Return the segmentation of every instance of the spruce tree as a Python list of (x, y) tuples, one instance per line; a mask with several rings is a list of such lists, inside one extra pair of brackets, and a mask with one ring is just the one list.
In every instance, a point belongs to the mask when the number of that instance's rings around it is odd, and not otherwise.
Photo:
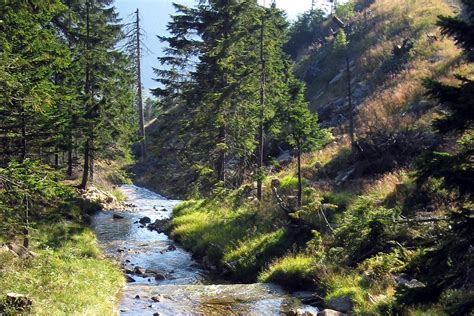
[(302, 154), (319, 148), (328, 140), (329, 136), (328, 132), (319, 127), (317, 114), (311, 113), (304, 95), (304, 84), (294, 78), (290, 83), (289, 88), (289, 100), (285, 107), (280, 110), (279, 116), (282, 121), (282, 132), (288, 143), (294, 147), (296, 151), (297, 165), (298, 187), (297, 203), (300, 208), (302, 205), (302, 198), (303, 188), (301, 168), (301, 156)]
[(38, 158), (48, 158), (56, 136), (57, 120), (57, 108), (61, 100), (59, 87), (53, 80), (69, 63), (70, 55), (66, 47), (60, 42), (54, 29), (50, 27), (53, 17), (66, 9), (59, 1), (44, 1), (36, 4), (20, 1), (5, 1), (0, 8), (0, 15), (2, 19), (0, 26), (0, 131), (1, 154), (4, 164), (13, 159), (24, 160), (29, 157)]
[[(460, 76), (456, 76), (459, 81), (458, 85), (448, 85), (431, 80), (426, 82), (429, 95), (438, 102), (439, 116), (433, 123), (435, 130), (443, 140), (442, 145), (436, 151), (423, 155), (418, 164), (418, 176), (417, 180), (419, 185), (427, 185), (429, 179), (434, 179), (440, 183), (441, 187), (450, 193), (445, 201), (449, 224), (448, 228), (437, 232), (441, 236), (434, 246), (421, 257), (422, 266), (417, 267), (420, 279), (428, 285), (424, 288), (409, 290), (402, 297), (404, 301), (409, 303), (422, 300), (431, 301), (437, 300), (443, 291), (463, 287), (472, 288), (472, 279), (469, 280), (469, 270), (465, 268), (474, 265), (472, 257), (469, 253), (474, 242), (474, 211), (472, 201), (472, 189), (474, 185), (474, 171), (472, 159), (474, 153), (473, 136), (473, 119), (474, 81)], [(459, 17), (440, 17), (438, 23), (443, 33), (452, 36), (460, 47), (464, 50), (466, 61), (470, 63), (474, 61), (473, 49), (474, 45), (474, 6), (472, 1), (464, 1), (466, 12), (466, 20)], [(461, 302), (456, 303), (457, 310), (454, 314), (468, 314), (472, 307), (472, 302)]]

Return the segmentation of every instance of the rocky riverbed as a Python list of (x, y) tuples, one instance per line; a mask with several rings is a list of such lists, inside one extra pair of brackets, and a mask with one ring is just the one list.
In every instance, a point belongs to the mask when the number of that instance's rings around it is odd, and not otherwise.
[(127, 203), (136, 206), (129, 212), (121, 210), (99, 212), (92, 220), (92, 226), (105, 253), (120, 263), (128, 281), (124, 289), (118, 311), (124, 315), (274, 315), (286, 314), (314, 315), (318, 312), (317, 308), (305, 305), (298, 299), (290, 295), (277, 286), (270, 284), (231, 284), (211, 278), (210, 273), (194, 260), (188, 252), (179, 247), (162, 232), (165, 220), (170, 218), (173, 207), (180, 202), (167, 199), (146, 189), (131, 185), (126, 185), (121, 188), (127, 199)]

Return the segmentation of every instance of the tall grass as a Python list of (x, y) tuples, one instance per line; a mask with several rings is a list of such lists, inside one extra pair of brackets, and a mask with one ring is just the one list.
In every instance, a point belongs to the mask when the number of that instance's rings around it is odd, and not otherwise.
[(38, 256), (31, 258), (20, 258), (7, 253), (0, 256), (0, 297), (3, 298), (9, 291), (27, 295), (33, 302), (32, 313), (40, 315), (111, 315), (118, 298), (118, 292), (124, 284), (124, 278), (118, 266), (107, 259), (103, 258), (97, 246), (95, 236), (91, 230), (71, 222), (64, 221), (51, 225), (41, 225), (32, 230), (32, 248)]

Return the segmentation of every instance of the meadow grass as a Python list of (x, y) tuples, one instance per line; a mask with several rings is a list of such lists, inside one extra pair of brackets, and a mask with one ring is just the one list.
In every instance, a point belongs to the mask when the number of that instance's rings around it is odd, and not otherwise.
[(30, 249), (36, 253), (37, 257), (27, 258), (22, 258), (6, 253), (0, 256), (0, 307), (7, 292), (14, 292), (27, 295), (33, 302), (31, 313), (39, 315), (112, 315), (118, 299), (118, 294), (124, 283), (124, 278), (117, 264), (103, 257), (98, 247), (94, 233), (89, 229), (78, 223), (63, 220), (53, 224), (41, 224), (35, 225), (30, 229), (31, 239)]
[(267, 269), (260, 274), (258, 278), (259, 282), (273, 282), (281, 284), (290, 289), (301, 289), (313, 285), (314, 287), (314, 279), (316, 275), (315, 269), (316, 267), (315, 262), (315, 258), (312, 256), (301, 254), (292, 254), (278, 259), (269, 265)]

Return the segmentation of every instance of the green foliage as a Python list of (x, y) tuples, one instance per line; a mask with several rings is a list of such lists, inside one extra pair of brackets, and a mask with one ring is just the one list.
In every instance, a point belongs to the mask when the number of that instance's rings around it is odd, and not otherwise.
[[(411, 269), (420, 269), (416, 275), (426, 283), (426, 288), (402, 291), (399, 296), (400, 301), (410, 305), (422, 300), (426, 302), (433, 302), (438, 300), (444, 292), (447, 296), (451, 290), (461, 287), (472, 287), (473, 283), (466, 275), (465, 266), (473, 266), (473, 256), (469, 253), (473, 243), (474, 209), (472, 204), (473, 170), (472, 160), (473, 148), (473, 118), (472, 114), (474, 90), (474, 81), (464, 77), (456, 76), (460, 83), (456, 86), (450, 86), (434, 81), (425, 82), (430, 96), (439, 102), (441, 114), (433, 123), (436, 130), (444, 140), (444, 147), (449, 143), (452, 147), (449, 152), (434, 150), (424, 155), (417, 164), (417, 182), (419, 186), (426, 187), (430, 182), (437, 184), (445, 192), (446, 200), (443, 205), (448, 205), (449, 227), (442, 226), (436, 230), (440, 237), (439, 241), (427, 251), (421, 254), (413, 263)], [(472, 36), (474, 29), (473, 17), (474, 13), (474, 7), (470, 1), (464, 1), (466, 5), (466, 19), (449, 17), (440, 17), (438, 23), (443, 33), (452, 36), (460, 47), (464, 49), (468, 62), (472, 63), (472, 56), (473, 44)], [(472, 308), (472, 303), (466, 303), (463, 297), (454, 294), (450, 303), (454, 310), (458, 310), (461, 314)], [(453, 136), (457, 138), (456, 144), (452, 144)]]
[(312, 227), (322, 231), (326, 231), (331, 228), (328, 226), (327, 217), (332, 218), (332, 214), (337, 207), (336, 205), (328, 204), (323, 202), (323, 198), (315, 189), (311, 188), (307, 188), (305, 191), (305, 196), (303, 205), (300, 209), (295, 212), (291, 214), (292, 217), (303, 221), (308, 224)]
[(288, 175), (284, 177), (283, 177), (280, 182), (280, 190), (281, 190), (285, 192), (290, 192), (297, 189), (298, 185), (298, 178), (293, 175)]
[(347, 1), (347, 2), (343, 4), (339, 4), (336, 9), (336, 16), (344, 21), (346, 21), (353, 17), (355, 14), (355, 5), (353, 1)]
[[(131, 65), (127, 56), (117, 50), (116, 45), (122, 34), (118, 19), (108, 0), (86, 1), (58, 1), (54, 0), (32, 4), (22, 1), (5, 1), (0, 8), (2, 19), (0, 26), (0, 137), (2, 143), (0, 164), (4, 166), (14, 159), (22, 161), (29, 157), (51, 162), (54, 156), (56, 167), (60, 167), (60, 156), (68, 153), (67, 172), (71, 176), (77, 160), (75, 153), (84, 150), (86, 156), (92, 156), (96, 159), (104, 158), (108, 159), (126, 156), (130, 143), (134, 136), (133, 123), (129, 118), (133, 112), (133, 96), (130, 73)], [(88, 139), (88, 146), (80, 147)]]
[[(23, 293), (33, 300), (33, 313), (39, 315), (74, 314), (109, 314), (113, 312), (117, 299), (116, 295), (124, 283), (123, 275), (116, 265), (106, 259), (101, 258), (94, 234), (91, 230), (85, 228), (80, 225), (65, 221), (55, 223), (39, 224), (32, 232), (32, 248), (38, 256), (33, 258), (20, 258), (4, 253), (0, 256), (0, 297), (4, 298), (6, 293), (11, 292)], [(0, 301), (0, 310), (4, 301)]]
[[(312, 128), (317, 123), (310, 122), (310, 113), (303, 110), (306, 104), (302, 95), (304, 88), (299, 86), (292, 72), (290, 62), (281, 49), (286, 39), (287, 25), (283, 13), (274, 6), (263, 8), (254, 1), (241, 1), (225, 4), (214, 2), (208, 2), (192, 7), (174, 5), (177, 11), (169, 25), (170, 36), (160, 38), (170, 46), (164, 49), (165, 56), (158, 58), (167, 70), (157, 70), (157, 80), (164, 86), (154, 90), (165, 108), (179, 107), (182, 115), (176, 119), (176, 127), (172, 131), (184, 146), (179, 150), (180, 164), (185, 167), (198, 165), (213, 171), (213, 175), (195, 173), (196, 193), (222, 180), (226, 187), (239, 186), (245, 178), (260, 178), (264, 175), (255, 169), (256, 137), (259, 125), (263, 124), (266, 138), (265, 145), (287, 139), (287, 133), (282, 132), (290, 109), (294, 108), (292, 121), (298, 121), (298, 114), (305, 114), (300, 120), (300, 130), (304, 130), (302, 123), (309, 123)], [(264, 108), (259, 105), (262, 70), (262, 57), (265, 61)], [(290, 100), (295, 89), (303, 99), (294, 104)], [(184, 148), (194, 148), (191, 156)]]
[(276, 231), (260, 235), (253, 236), (248, 239), (239, 241), (237, 245), (226, 251), (223, 257), (223, 262), (232, 268), (235, 276), (242, 280), (253, 281), (262, 267), (272, 258), (282, 254), (282, 249), (286, 249), (285, 240), (285, 230), (281, 228)]
[(20, 231), (27, 226), (29, 220), (46, 216), (50, 210), (60, 205), (73, 196), (71, 188), (63, 185), (59, 181), (59, 174), (48, 167), (39, 163), (27, 159), (22, 163), (13, 161), (5, 168), (0, 168), (0, 217), (2, 220), (0, 226), (0, 232), (10, 231), (12, 233)]
[(339, 221), (338, 226), (334, 232), (337, 244), (346, 246), (347, 260), (353, 263), (365, 258), (370, 255), (378, 252), (377, 250), (382, 248), (392, 235), (396, 235), (396, 231), (392, 227), (393, 220), (399, 216), (400, 210), (388, 208), (382, 205), (380, 198), (382, 197), (375, 192), (371, 194), (363, 195), (358, 197), (342, 215)]
[(344, 52), (347, 48), (349, 43), (345, 31), (342, 29), (341, 29), (337, 32), (333, 45), (333, 49), (337, 52)]
[(289, 54), (294, 58), (296, 58), (301, 49), (305, 48), (311, 45), (317, 38), (322, 29), (321, 25), (324, 20), (324, 12), (320, 10), (308, 10), (297, 17), (296, 21), (292, 23), (290, 27), (288, 40), (284, 47), (285, 52)]

